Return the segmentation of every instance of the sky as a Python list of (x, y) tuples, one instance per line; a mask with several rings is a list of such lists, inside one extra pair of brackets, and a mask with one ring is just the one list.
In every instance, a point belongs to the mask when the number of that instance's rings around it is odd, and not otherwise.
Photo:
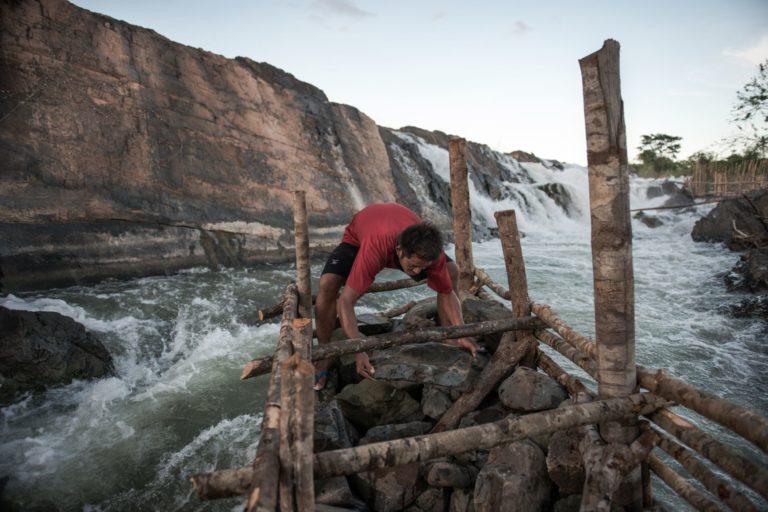
[(174, 41), (233, 58), (239, 56), (271, 64), (323, 90), (331, 101), (355, 106), (382, 126), (397, 128), (410, 125), (460, 136), (503, 152), (522, 150), (547, 158), (586, 166), (586, 151), (581, 76), (578, 60), (600, 49), (605, 39), (614, 39), (621, 44), (620, 63), (629, 159), (634, 161), (642, 134), (662, 133), (682, 137), (680, 159), (699, 151), (710, 151), (726, 157), (731, 151), (721, 140), (738, 132), (731, 118), (737, 92), (758, 73), (758, 64), (768, 58), (768, 0), (685, 0), (669, 1), (537, 0), (378, 0), (74, 0), (75, 5), (153, 30)]

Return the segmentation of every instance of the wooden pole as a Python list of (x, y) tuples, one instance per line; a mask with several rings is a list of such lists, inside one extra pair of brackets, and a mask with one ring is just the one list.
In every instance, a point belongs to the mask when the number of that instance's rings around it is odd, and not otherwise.
[(595, 360), (597, 357), (597, 347), (595, 341), (579, 333), (556, 315), (548, 305), (533, 302), (532, 305), (532, 310), (535, 315), (543, 321), (556, 332), (566, 341)]
[[(607, 39), (601, 49), (579, 61), (582, 71), (590, 198), (596, 332), (600, 378), (598, 389), (600, 398), (627, 396), (634, 390), (636, 383), (635, 358), (634, 293), (632, 259), (632, 236), (629, 203), (629, 177), (623, 107), (620, 88), (619, 57), (619, 43)], [(600, 425), (600, 434), (606, 442), (629, 444), (638, 437), (637, 418)], [(640, 466), (628, 476), (617, 497), (617, 503), (631, 510), (642, 510), (642, 493)]]
[(493, 280), (486, 272), (483, 268), (475, 268), (475, 274), (479, 282), (487, 286), (498, 295), (498, 296), (507, 300), (511, 300), (512, 296), (510, 291), (504, 288), (498, 283)]
[(474, 280), (474, 267), (472, 249), (472, 233), (471, 212), (468, 183), (468, 170), (465, 153), (466, 141), (461, 138), (451, 138), (449, 142), (449, 156), (451, 187), (451, 195), (456, 263), (459, 270), (458, 289), (457, 292), (460, 297), (470, 289)]
[(719, 512), (723, 509), (717, 505), (717, 504), (700, 492), (692, 485), (653, 454), (648, 457), (649, 468), (655, 473), (672, 489), (692, 505), (697, 511), (706, 511)]
[(272, 372), (265, 406), (260, 439), (253, 465), (253, 474), (248, 498), (246, 504), (246, 512), (274, 512), (278, 499), (279, 451), (280, 441), (279, 437), (280, 419), (280, 377), (279, 366), (292, 354), (292, 325), (297, 313), (297, 289), (295, 284), (290, 284), (286, 289), (283, 300), (284, 308), (277, 348), (272, 359)]
[[(312, 351), (311, 358), (315, 361), (347, 354), (387, 348), (394, 346), (432, 341), (439, 341), (506, 331), (511, 330), (534, 330), (542, 327), (543, 323), (535, 317), (527, 318), (509, 318), (472, 323), (456, 326), (444, 326), (424, 328), (405, 331), (388, 333), (376, 336), (350, 339), (332, 342), (318, 346)], [(240, 378), (246, 379), (269, 372), (274, 356), (266, 356), (252, 360), (246, 364)]]
[(311, 274), (309, 260), (309, 245), (306, 200), (306, 195), (304, 191), (294, 191), (293, 212), (294, 224), (297, 285), (299, 295), (298, 314), (299, 318), (312, 318)]
[[(473, 450), (488, 450), (498, 445), (582, 425), (639, 414), (647, 414), (669, 405), (667, 401), (648, 393), (642, 393), (620, 398), (602, 400), (515, 417), (510, 417), (494, 422), (450, 431), (364, 445), (351, 448), (321, 452), (314, 456), (314, 472), (316, 478), (325, 478), (430, 460)], [(210, 474), (193, 475), (192, 479), (201, 498), (230, 496), (243, 493), (238, 483), (255, 471), (252, 467), (225, 470)], [(229, 488), (212, 488), (213, 485), (234, 485)]]
[(660, 438), (659, 447), (676, 460), (709, 491), (721, 500), (733, 510), (756, 512), (758, 509), (745, 495), (738, 491), (726, 481), (712, 471), (697, 457), (693, 451), (672, 439), (669, 435), (651, 426)]
[(280, 434), (280, 510), (286, 512), (312, 510), (314, 506), (313, 449), (314, 413), (314, 367), (296, 353), (281, 365), (281, 401)]

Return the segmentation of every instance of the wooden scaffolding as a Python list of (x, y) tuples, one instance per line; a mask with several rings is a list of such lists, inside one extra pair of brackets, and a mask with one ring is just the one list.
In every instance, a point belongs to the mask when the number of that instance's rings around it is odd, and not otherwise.
[[(271, 373), (257, 453), (252, 466), (195, 475), (191, 478), (201, 500), (247, 495), (246, 511), (302, 511), (314, 509), (313, 479), (344, 475), (432, 459), (495, 446), (541, 434), (577, 427), (586, 474), (580, 510), (609, 510), (612, 501), (632, 511), (652, 506), (651, 470), (698, 510), (758, 510), (762, 507), (740, 488), (747, 487), (768, 500), (768, 468), (717, 440), (670, 408), (675, 406), (693, 411), (741, 436), (764, 453), (768, 450), (768, 421), (761, 416), (671, 376), (664, 371), (644, 368), (635, 363), (633, 271), (627, 157), (619, 74), (619, 44), (609, 39), (599, 51), (581, 59), (589, 166), (596, 339), (579, 334), (546, 305), (530, 300), (514, 210), (495, 213), (509, 283), (506, 289), (473, 264), (467, 170), (463, 139), (451, 139), (449, 150), (457, 266), (460, 270), (460, 296), (488, 296), (487, 288), (511, 304), (512, 315), (506, 319), (373, 336), (312, 347), (311, 302), (305, 197), (300, 191), (295, 196), (297, 283), (288, 285), (281, 303), (259, 312), (262, 319), (283, 314), (275, 355), (251, 361), (241, 377)], [(319, 453), (312, 452), (313, 418), (312, 361), (378, 348), (502, 332), (501, 344), (472, 387), (452, 405), (429, 434)], [(460, 417), (475, 409), (496, 384), (520, 364), (539, 368), (567, 388), (575, 405), (466, 428), (457, 428)], [(537, 347), (546, 344), (585, 371), (598, 384), (596, 394)], [(660, 449), (679, 462), (701, 485), (696, 487), (653, 452)], [(371, 291), (383, 291), (417, 285), (409, 280), (377, 284)], [(411, 303), (382, 314), (393, 317), (409, 310)]]

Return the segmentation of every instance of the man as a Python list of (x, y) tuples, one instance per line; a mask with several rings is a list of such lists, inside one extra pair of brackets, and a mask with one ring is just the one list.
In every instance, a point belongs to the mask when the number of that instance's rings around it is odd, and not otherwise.
[[(360, 338), (354, 306), (383, 268), (398, 268), (416, 280), (427, 279), (427, 285), (437, 293), (437, 307), (441, 325), (462, 325), (463, 321), (460, 301), (455, 291), (458, 274), (458, 267), (442, 250), (443, 240), (440, 232), (433, 224), (423, 222), (413, 211), (399, 204), (385, 203), (371, 205), (357, 212), (345, 230), (341, 243), (330, 255), (322, 272), (317, 296), (315, 314), (318, 343), (329, 343), (336, 321), (337, 313), (346, 338)], [(356, 354), (356, 372), (365, 378), (372, 379), (376, 373), (367, 355), (362, 352)], [(330, 359), (316, 362), (315, 390), (324, 388)], [(478, 347), (468, 337), (445, 342), (464, 348), (475, 357)], [(339, 291), (345, 283), (344, 289), (339, 297)]]

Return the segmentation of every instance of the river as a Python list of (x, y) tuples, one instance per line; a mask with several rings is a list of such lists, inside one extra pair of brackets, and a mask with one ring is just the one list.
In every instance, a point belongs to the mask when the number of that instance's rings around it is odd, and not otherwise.
[[(254, 310), (277, 302), (295, 271), (291, 264), (217, 270), (193, 269), (173, 275), (120, 281), (112, 279), (93, 286), (78, 286), (0, 297), (0, 305), (18, 309), (55, 311), (78, 320), (100, 337), (115, 359), (116, 376), (91, 382), (74, 382), (1, 409), (0, 476), (9, 477), (3, 497), (27, 510), (241, 510), (240, 499), (200, 505), (187, 479), (189, 474), (250, 464), (255, 453), (266, 387), (266, 377), (240, 382), (238, 376), (246, 360), (272, 352), (278, 332), (277, 323), (256, 324)], [(653, 212), (664, 224), (654, 229), (633, 220), (637, 361), (647, 367), (668, 369), (672, 375), (768, 416), (768, 347), (764, 342), (767, 327), (761, 321), (730, 318), (722, 309), (745, 296), (726, 292), (721, 278), (735, 263), (739, 256), (718, 245), (694, 243), (689, 235), (695, 221), (711, 207), (701, 206), (692, 211), (658, 210)], [(493, 210), (517, 209), (531, 299), (551, 305), (559, 316), (586, 335), (594, 336), (591, 256), (586, 171), (572, 166), (563, 171), (532, 165), (537, 180), (561, 182), (571, 193), (574, 208), (568, 213), (530, 185), (517, 185), (526, 200), (489, 201), (472, 189), (474, 214), (492, 216)], [(503, 284), (505, 276), (499, 241), (493, 240), (474, 244), (474, 262)], [(359, 311), (381, 311), (429, 293), (422, 287), (363, 297)], [(632, 179), (632, 208), (659, 206), (667, 197), (648, 198), (652, 180)], [(718, 433), (726, 441), (756, 457), (749, 445), (729, 435)], [(662, 499), (674, 500), (660, 483), (655, 486)], [(315, 289), (321, 261), (312, 264)], [(396, 279), (403, 276), (392, 270), (382, 277)]]

